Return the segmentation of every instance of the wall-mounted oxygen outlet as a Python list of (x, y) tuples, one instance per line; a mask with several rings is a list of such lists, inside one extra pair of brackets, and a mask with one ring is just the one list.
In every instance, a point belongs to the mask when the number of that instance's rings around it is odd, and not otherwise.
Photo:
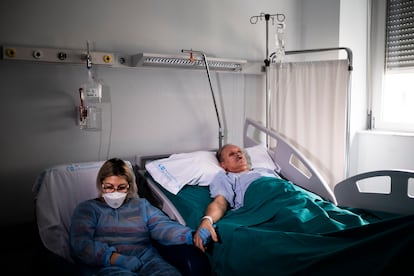
[(4, 55), (9, 58), (14, 58), (16, 55), (16, 49), (12, 48), (7, 48), (6, 50), (5, 48)]
[(59, 60), (63, 61), (66, 60), (67, 56), (68, 55), (64, 52), (59, 52), (57, 56)]
[[(9, 46), (5, 45), (7, 46), (3, 46), (3, 59), (8, 60), (19, 60), (41, 62), (47, 62), (81, 64), (85, 64), (86, 51), (82, 50), (59, 49), (57, 48), (37, 48), (14, 46)], [(97, 65), (114, 65), (114, 54), (105, 52), (89, 52), (92, 60), (92, 64)]]
[(36, 51), (35, 49), (32, 53), (32, 55), (35, 59), (39, 59), (43, 57), (43, 51), (41, 50), (36, 49)]

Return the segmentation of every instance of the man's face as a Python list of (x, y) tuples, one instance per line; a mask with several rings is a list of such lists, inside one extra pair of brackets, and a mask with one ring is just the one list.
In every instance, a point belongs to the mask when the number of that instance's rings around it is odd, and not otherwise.
[(221, 167), (227, 171), (235, 173), (246, 171), (248, 170), (248, 166), (247, 161), (243, 152), (238, 146), (232, 145), (228, 145), (223, 149), (222, 154), (222, 162), (220, 162)]

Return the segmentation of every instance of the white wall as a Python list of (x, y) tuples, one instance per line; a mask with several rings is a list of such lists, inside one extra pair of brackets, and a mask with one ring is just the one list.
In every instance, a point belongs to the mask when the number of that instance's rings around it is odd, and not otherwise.
[(338, 44), (339, 40), (340, 6), (340, 0), (315, 0), (309, 1), (303, 0), (301, 8), (301, 28), (299, 29), (302, 49), (309, 49), (326, 48), (342, 46)]
[(356, 164), (359, 172), (365, 172), (375, 170), (399, 169), (414, 170), (414, 157), (413, 159), (414, 148), (413, 144), (414, 138), (414, 134), (408, 135), (397, 133), (374, 131), (362, 131), (358, 133), (358, 152), (365, 155), (361, 155)]
[[(31, 190), (37, 176), (43, 169), (56, 164), (104, 159), (115, 156), (131, 159), (135, 154), (142, 155), (217, 147), (217, 124), (205, 72), (199, 71), (135, 68), (113, 68), (95, 67), (97, 77), (105, 83), (105, 91), (110, 94), (110, 103), (105, 104), (104, 122), (102, 132), (81, 131), (76, 124), (77, 115), (74, 108), (79, 104), (78, 87), (87, 80), (86, 66), (59, 64), (42, 64), (30, 62), (13, 62), (0, 60), (0, 122), (3, 127), (0, 143), (0, 152), (4, 155), (0, 172), (2, 192), (6, 195), (0, 202), (0, 209), (10, 211), (1, 213), (1, 223), (25, 222), (34, 218), (33, 194)], [(250, 17), (262, 13), (284, 13), (286, 17), (286, 50), (340, 46), (339, 20), (342, 1), (318, 0), (229, 0), (225, 1), (179, 0), (125, 0), (121, 1), (99, 0), (82, 1), (44, 0), (33, 1), (7, 0), (0, 10), (0, 44), (77, 49), (85, 49), (87, 39), (93, 43), (93, 50), (129, 54), (135, 54), (140, 52), (177, 53), (184, 48), (205, 51), (207, 55), (261, 62), (265, 59), (265, 21), (250, 24)], [(221, 112), (227, 142), (242, 144), (241, 132), (245, 116), (264, 121), (265, 103), (264, 75), (230, 74), (212, 74), (213, 84)]]
[[(3, 159), (0, 171), (2, 192), (8, 195), (0, 201), (2, 211), (1, 220), (4, 224), (32, 220), (34, 215), (32, 186), (41, 170), (56, 164), (104, 159), (115, 156), (132, 159), (135, 154), (141, 155), (206, 148), (216, 148), (218, 144), (218, 134), (216, 117), (205, 72), (199, 71), (136, 68), (110, 68), (94, 66), (96, 77), (105, 83), (105, 93), (110, 95), (110, 103), (104, 103), (103, 129), (99, 132), (81, 131), (76, 124), (77, 116), (75, 109), (79, 104), (78, 87), (87, 81), (86, 65), (46, 64), (0, 60), (0, 122), (3, 127), (0, 146)], [(178, 54), (184, 48), (204, 51), (209, 56), (244, 59), (261, 63), (265, 58), (265, 23), (250, 24), (250, 17), (262, 13), (285, 13), (287, 20), (287, 31), (286, 38), (290, 47), (297, 49), (300, 18), (297, 14), (302, 1), (278, 0), (243, 1), (237, 0), (222, 1), (180, 0), (171, 1), (159, 0), (125, 0), (121, 1), (101, 0), (82, 1), (44, 0), (35, 1), (9, 0), (4, 2), (0, 11), (0, 44), (35, 47), (60, 47), (66, 49), (86, 49), (86, 40), (91, 41), (93, 51), (106, 51), (131, 55), (143, 52), (168, 53)], [(264, 113), (264, 75), (225, 74), (212, 74), (213, 85), (221, 112), (225, 134), (225, 142), (242, 143), (241, 133), (245, 116), (262, 121)]]

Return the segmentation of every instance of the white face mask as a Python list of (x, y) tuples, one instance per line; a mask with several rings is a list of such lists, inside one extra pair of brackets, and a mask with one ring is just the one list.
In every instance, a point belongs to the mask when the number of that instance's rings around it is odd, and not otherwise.
[(127, 193), (115, 192), (111, 192), (113, 193), (104, 193), (103, 196), (104, 199), (107, 204), (111, 207), (115, 209), (120, 207), (124, 201), (127, 195)]

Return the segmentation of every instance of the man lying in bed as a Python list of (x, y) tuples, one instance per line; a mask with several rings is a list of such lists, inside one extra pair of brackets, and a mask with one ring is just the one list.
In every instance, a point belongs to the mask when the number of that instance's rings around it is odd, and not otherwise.
[[(281, 179), (274, 170), (263, 168), (257, 168), (250, 170), (244, 153), (240, 147), (232, 144), (225, 144), (217, 153), (217, 158), (220, 165), (224, 170), (219, 172), (214, 178), (209, 187), (210, 191), (210, 196), (215, 199), (208, 205), (204, 216), (194, 237), (194, 244), (205, 252), (205, 247), (199, 233), (200, 229), (206, 228), (210, 231), (212, 240), (217, 243), (218, 237), (213, 225), (224, 216), (229, 209), (236, 210), (243, 206), (245, 193), (250, 184), (263, 177), (274, 179), (275, 185), (279, 185), (283, 190), (287, 201), (298, 199), (299, 203), (292, 209), (289, 201), (288, 207), (280, 210), (278, 216), (285, 221), (285, 225), (289, 226), (288, 231), (306, 233), (315, 233), (341, 230), (348, 227), (363, 225), (369, 223), (358, 215), (346, 210), (341, 209), (333, 204), (312, 198), (305, 200), (310, 195), (302, 192), (301, 189), (289, 182)], [(318, 217), (312, 224), (312, 219), (319, 212), (324, 214)], [(287, 220), (292, 220), (292, 222), (286, 224)], [(308, 213), (312, 213), (312, 217), (308, 216)]]
[[(279, 177), (272, 170), (256, 169), (250, 170), (243, 151), (235, 145), (225, 145), (217, 154), (217, 158), (224, 171), (217, 173), (209, 185), (210, 195), (213, 199), (207, 206), (194, 238), (194, 244), (209, 255), (212, 262), (212, 269), (219, 275), (374, 275), (392, 275), (397, 271), (412, 271), (412, 249), (414, 245), (414, 216), (395, 216), (389, 219), (377, 220), (358, 210), (339, 207), (315, 194)], [(198, 233), (203, 228), (208, 229), (214, 242), (207, 252)]]

